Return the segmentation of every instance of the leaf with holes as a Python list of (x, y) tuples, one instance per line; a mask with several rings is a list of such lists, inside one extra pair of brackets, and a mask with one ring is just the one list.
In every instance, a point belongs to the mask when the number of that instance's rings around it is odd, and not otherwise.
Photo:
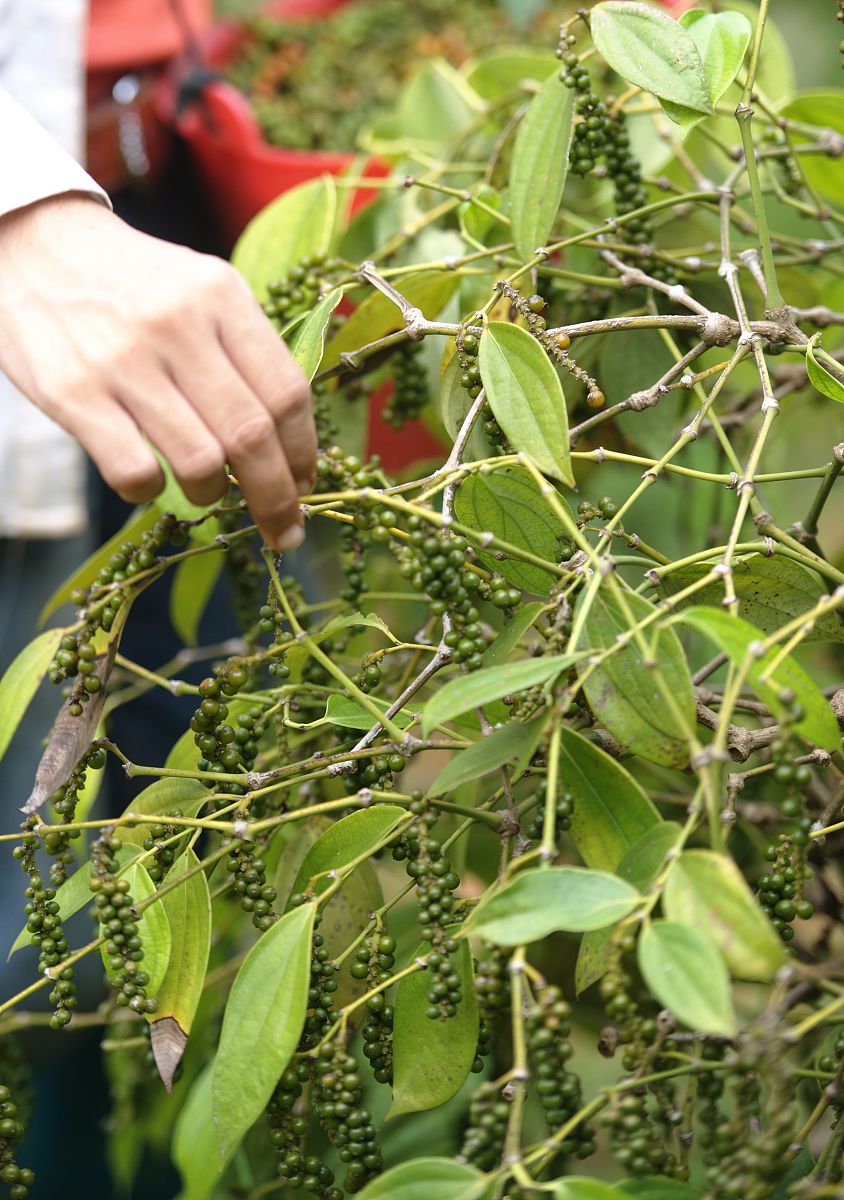
[(527, 455), (540, 471), (570, 486), (574, 486), (569, 447), (568, 417), (562, 385), (556, 370), (540, 344), (521, 327), (501, 321), (488, 323), (481, 337), (479, 359), (482, 380), (488, 402), (498, 423), (515, 449)]

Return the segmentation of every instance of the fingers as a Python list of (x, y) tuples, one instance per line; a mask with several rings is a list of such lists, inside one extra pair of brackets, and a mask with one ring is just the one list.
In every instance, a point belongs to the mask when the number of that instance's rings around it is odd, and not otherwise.
[(140, 504), (151, 500), (160, 493), (164, 485), (164, 475), (152, 450), (145, 440), (137, 424), (116, 400), (106, 397), (98, 403), (87, 405), (85, 423), (74, 422), (69, 430), (81, 443), (98, 468), (107, 484), (129, 503)]
[(262, 406), (269, 412), (276, 424), (284, 451), (299, 494), (309, 491), (315, 477), (317, 440), (313, 418), (310, 391), (306, 378), (271, 324), (265, 317), (246, 288), (242, 302), (232, 307), (219, 327), (219, 338), (234, 367), (246, 382)]
[(298, 491), (273, 417), (233, 365), (220, 343), (206, 338), (203, 343), (201, 360), (188, 357), (187, 362), (194, 368), (186, 373), (183, 366), (176, 362), (176, 385), (187, 397), (218, 444), (235, 473), (257, 524), (268, 543), (278, 549), (288, 550), (300, 545), (304, 537), (303, 520), (298, 503)]
[(226, 455), (220, 443), (197, 411), (163, 371), (138, 371), (121, 383), (119, 400), (167, 460), (187, 498), (197, 505), (210, 505), (224, 494), (229, 486), (225, 469)]

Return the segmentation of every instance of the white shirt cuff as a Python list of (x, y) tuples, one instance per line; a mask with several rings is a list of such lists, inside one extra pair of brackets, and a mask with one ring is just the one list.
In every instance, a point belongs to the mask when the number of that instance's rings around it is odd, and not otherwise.
[(84, 170), (46, 131), (37, 121), (4, 90), (0, 88), (0, 217), (43, 199), (68, 193), (85, 194), (111, 208), (107, 194)]

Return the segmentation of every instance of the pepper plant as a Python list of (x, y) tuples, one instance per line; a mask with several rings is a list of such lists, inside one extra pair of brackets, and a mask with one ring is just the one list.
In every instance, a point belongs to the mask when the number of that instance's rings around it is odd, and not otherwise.
[[(373, 203), (348, 218), (358, 178), (316, 180), (278, 198), (244, 233), (234, 257), (312, 381), (322, 446), (313, 493), (302, 498), (315, 564), (340, 564), (342, 579), (310, 592), (293, 564), (262, 547), (236, 487), (208, 512), (190, 508), (173, 484), (57, 592), (45, 617), (69, 602), (76, 612), (35, 638), (0, 684), (3, 749), (45, 672), (67, 693), (17, 829), (2, 838), (25, 875), (25, 922), (12, 952), (33, 956), (33, 983), (0, 1003), (0, 1178), (18, 1200), (33, 1181), (16, 1148), (22, 1125), (17, 1030), (42, 1025), (45, 1040), (100, 1026), (113, 1096), (111, 1159), (126, 1188), (144, 1147), (167, 1145), (182, 1178), (181, 1200), (267, 1197), (610, 1200), (617, 1195), (689, 1200), (841, 1197), (844, 1186), (844, 974), (841, 920), (843, 575), (838, 479), (844, 466), (841, 277), (844, 92), (791, 95), (788, 52), (762, 1), (689, 10), (678, 20), (644, 3), (610, 0), (564, 15), (556, 50), (494, 53), (456, 71), (428, 63), (369, 138), (394, 165)], [(109, 714), (155, 687), (173, 695), (173, 746), (165, 762), (132, 762), (109, 734)], [(168, 665), (134, 663), (119, 651), (136, 596), (172, 578), (172, 617), (188, 648)], [(444, 452), (393, 475), (365, 446), (384, 416), (416, 446), (440, 437)], [(194, 645), (219, 570), (230, 571), (240, 629), (224, 647)], [(112, 757), (139, 789), (122, 815), (90, 815), (96, 779)], [(77, 997), (76, 964), (101, 954), (109, 993), (97, 1006)], [(90, 941), (65, 935), (65, 921), (86, 906), (96, 921)], [(191, 697), (190, 727), (179, 726), (177, 697)], [(388, 388), (382, 416), (369, 401)]]

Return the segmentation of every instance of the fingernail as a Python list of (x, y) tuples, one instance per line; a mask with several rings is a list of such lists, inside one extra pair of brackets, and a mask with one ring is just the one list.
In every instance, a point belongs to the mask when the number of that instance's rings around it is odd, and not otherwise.
[(295, 524), (287, 528), (277, 539), (277, 548), (282, 551), (291, 551), (296, 549), (303, 543), (305, 536), (304, 530), (301, 525)]

